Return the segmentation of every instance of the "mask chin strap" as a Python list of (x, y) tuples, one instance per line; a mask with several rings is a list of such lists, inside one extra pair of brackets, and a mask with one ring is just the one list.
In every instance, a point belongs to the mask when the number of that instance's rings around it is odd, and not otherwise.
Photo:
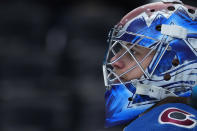
[(136, 86), (136, 94), (142, 95), (146, 95), (152, 98), (154, 98), (158, 100), (161, 100), (167, 97), (171, 96), (178, 97), (177, 95), (172, 92), (169, 92), (171, 91), (165, 89), (161, 87), (159, 87), (152, 85), (148, 85), (137, 83)]

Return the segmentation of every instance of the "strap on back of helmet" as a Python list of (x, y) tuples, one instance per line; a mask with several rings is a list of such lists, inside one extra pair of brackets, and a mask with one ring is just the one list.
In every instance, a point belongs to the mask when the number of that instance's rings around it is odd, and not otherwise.
[(184, 28), (180, 26), (176, 25), (168, 25), (162, 24), (161, 29), (161, 34), (166, 35), (177, 38), (182, 39), (186, 39), (187, 35), (187, 29)]

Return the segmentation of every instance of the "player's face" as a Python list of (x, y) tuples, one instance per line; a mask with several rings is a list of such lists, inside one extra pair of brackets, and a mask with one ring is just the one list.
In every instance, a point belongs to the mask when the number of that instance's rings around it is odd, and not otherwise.
[[(139, 68), (141, 67), (135, 65), (137, 65), (137, 64), (130, 54), (128, 52), (117, 61), (112, 64), (114, 72), (118, 75), (119, 75), (125, 72), (134, 66), (136, 66), (133, 70), (130, 71), (122, 76), (121, 79), (124, 81), (128, 81), (133, 79), (137, 79), (141, 77), (143, 75), (143, 71)], [(150, 49), (139, 46), (134, 46), (131, 51), (134, 55), (138, 62), (142, 60), (147, 54), (150, 50)], [(146, 67), (147, 68), (151, 61), (155, 53), (153, 52), (141, 63), (141, 65), (145, 71)], [(124, 48), (120, 50), (115, 56), (111, 58), (111, 62), (112, 62), (122, 55), (126, 50)], [(129, 48), (129, 45), (126, 46)]]

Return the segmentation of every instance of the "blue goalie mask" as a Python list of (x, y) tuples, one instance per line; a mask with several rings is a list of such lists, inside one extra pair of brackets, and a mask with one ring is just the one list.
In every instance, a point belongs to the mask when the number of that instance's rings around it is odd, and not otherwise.
[(192, 87), (196, 86), (197, 76), (197, 13), (196, 8), (188, 5), (184, 5), (180, 0), (164, 0), (161, 2), (152, 3), (137, 8), (125, 15), (121, 20), (109, 33), (109, 47), (104, 60), (103, 69), (105, 85), (107, 86), (105, 95), (106, 105), (106, 127), (122, 124), (125, 124), (132, 120), (159, 101), (169, 96), (180, 97), (187, 97), (191, 95)]

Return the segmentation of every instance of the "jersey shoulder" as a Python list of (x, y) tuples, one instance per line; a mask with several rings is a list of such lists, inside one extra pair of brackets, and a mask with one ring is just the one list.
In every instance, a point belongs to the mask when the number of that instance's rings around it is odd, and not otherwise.
[(155, 130), (164, 131), (168, 130), (185, 131), (197, 131), (197, 110), (187, 105), (180, 103), (169, 103), (167, 104), (161, 105), (152, 109), (152, 110), (148, 112), (131, 123), (126, 127), (125, 126), (124, 131), (131, 131), (135, 130), (140, 131), (157, 131)]

